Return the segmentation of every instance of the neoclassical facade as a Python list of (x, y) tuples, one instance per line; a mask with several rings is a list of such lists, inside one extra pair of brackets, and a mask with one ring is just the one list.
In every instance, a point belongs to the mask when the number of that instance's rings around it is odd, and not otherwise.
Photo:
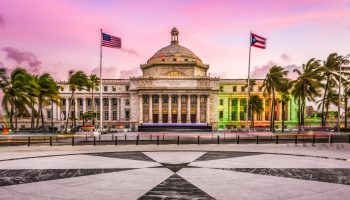
[[(44, 112), (47, 125), (51, 122), (57, 127), (63, 127), (70, 105), (71, 115), (75, 116), (78, 125), (82, 125), (82, 114), (93, 110), (92, 105), (95, 104), (95, 110), (98, 114), (97, 118), (103, 117), (103, 128), (116, 128), (125, 127), (134, 130), (138, 130), (140, 126), (154, 124), (174, 125), (179, 124), (185, 125), (200, 124), (211, 126), (215, 130), (220, 129), (245, 128), (245, 104), (247, 95), (245, 79), (221, 79), (217, 77), (210, 77), (208, 73), (209, 65), (204, 64), (191, 50), (179, 44), (179, 31), (174, 27), (171, 32), (171, 44), (156, 52), (146, 63), (141, 65), (142, 75), (138, 77), (131, 77), (127, 79), (103, 79), (103, 100), (99, 101), (99, 88), (95, 88), (94, 100), (90, 91), (83, 90), (77, 91), (73, 104), (69, 105), (71, 92), (66, 82), (58, 82), (62, 86), (61, 95), (61, 105), (48, 106)], [(263, 95), (262, 80), (255, 80), (256, 84), (252, 88), (251, 95), (258, 95), (263, 98), (264, 112), (253, 114), (256, 126), (268, 126), (270, 118), (271, 98)], [(296, 105), (291, 101), (287, 103), (285, 116), (286, 124), (296, 124)], [(282, 111), (279, 94), (277, 93), (276, 114), (277, 126), (282, 121)], [(31, 119), (20, 119), (20, 126), (28, 127)], [(101, 105), (104, 113), (99, 113)]]

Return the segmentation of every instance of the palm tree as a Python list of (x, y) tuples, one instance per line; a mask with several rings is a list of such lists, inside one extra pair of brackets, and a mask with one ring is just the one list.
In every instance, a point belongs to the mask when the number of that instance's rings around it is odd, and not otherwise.
[(254, 118), (254, 113), (261, 113), (263, 110), (263, 102), (261, 98), (257, 95), (252, 95), (251, 97), (250, 95), (250, 99), (249, 101), (251, 116), (252, 116), (251, 121), (251, 126), (254, 130), (255, 127)]
[(339, 79), (339, 73), (340, 67), (344, 64), (348, 62), (347, 60), (343, 59), (343, 56), (341, 56), (336, 53), (333, 53), (328, 56), (326, 61), (324, 61), (323, 68), (323, 77), (326, 77), (326, 82), (324, 86), (324, 92), (322, 100), (321, 111), (321, 125), (324, 126), (326, 125), (326, 116), (324, 114), (327, 93), (330, 88), (332, 88), (336, 87), (338, 79)]
[[(81, 71), (77, 71), (77, 72), (70, 71), (69, 74), (68, 84), (70, 88), (71, 92), (70, 102), (65, 106), (69, 106), (68, 109), (66, 124), (65, 128), (65, 132), (67, 132), (70, 115), (71, 105), (75, 103), (74, 102), (75, 94), (77, 90), (81, 90), (87, 87), (88, 85), (88, 79), (85, 73)], [(76, 111), (75, 110), (75, 105), (74, 108), (74, 115)], [(74, 118), (75, 120), (75, 116), (72, 116), (72, 120)]]
[(299, 127), (303, 127), (304, 123), (304, 116), (306, 103), (306, 99), (309, 101), (316, 101), (316, 97), (319, 97), (321, 94), (321, 88), (323, 85), (321, 82), (323, 78), (322, 73), (323, 69), (320, 65), (320, 61), (313, 58), (308, 61), (307, 63), (302, 65), (302, 70), (296, 69), (295, 68), (294, 72), (298, 73), (298, 78), (294, 81), (292, 81), (293, 85), (292, 94), (298, 102), (299, 112), (299, 122), (298, 120)]
[[(59, 88), (60, 88), (51, 76), (50, 74), (46, 73), (44, 74), (43, 74), (37, 78), (37, 82), (39, 86), (38, 103), (38, 110), (40, 118), (41, 116), (41, 121), (43, 129), (44, 131), (45, 123), (44, 125), (43, 107), (44, 105), (48, 105), (50, 103), (54, 103), (58, 104), (60, 98), (59, 93)], [(36, 124), (37, 128), (39, 124), (39, 117), (37, 119), (37, 126)]]
[[(1, 70), (1, 85), (4, 95), (2, 102), (2, 105), (9, 118), (11, 128), (17, 128), (17, 119), (19, 115), (23, 115), (24, 113), (28, 113), (27, 108), (29, 105), (29, 100), (27, 94), (30, 87), (28, 83), (28, 79), (30, 79), (30, 75), (24, 69), (20, 68), (16, 68), (11, 74), (9, 78), (4, 74), (6, 70)], [(13, 117), (15, 120), (16, 126), (13, 125)]]
[[(88, 80), (88, 89), (91, 89), (91, 93), (92, 107), (92, 113), (95, 113), (95, 109), (94, 92), (95, 88), (99, 86), (100, 82), (100, 81), (99, 77), (95, 74), (91, 74)], [(93, 116), (92, 120), (92, 124), (95, 125), (95, 118), (93, 115), (92, 118)]]
[(270, 126), (270, 130), (274, 132), (275, 124), (275, 105), (276, 101), (275, 100), (275, 96), (276, 92), (287, 92), (288, 88), (286, 86), (288, 80), (286, 77), (289, 71), (285, 71), (283, 67), (279, 66), (274, 66), (272, 67), (271, 67), (263, 82), (264, 94), (272, 95), (272, 106), (271, 113)]

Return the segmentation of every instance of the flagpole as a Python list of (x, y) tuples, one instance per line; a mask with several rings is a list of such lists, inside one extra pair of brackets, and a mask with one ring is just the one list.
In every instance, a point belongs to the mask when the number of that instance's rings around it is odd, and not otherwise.
[(102, 111), (103, 113), (102, 104), (102, 82), (103, 84), (102, 77), (102, 29), (100, 29), (100, 38), (101, 36), (100, 43), (100, 102), (99, 100), (100, 108), (100, 135), (101, 133), (102, 135), (103, 129), (102, 125), (103, 127), (102, 116), (103, 116)]
[(248, 78), (247, 80), (248, 84), (247, 82), (248, 88), (247, 93), (246, 110), (246, 130), (249, 131), (248, 115), (249, 109), (249, 102), (248, 104), (250, 97), (250, 68), (251, 52), (251, 32), (250, 34), (249, 51), (248, 69)]

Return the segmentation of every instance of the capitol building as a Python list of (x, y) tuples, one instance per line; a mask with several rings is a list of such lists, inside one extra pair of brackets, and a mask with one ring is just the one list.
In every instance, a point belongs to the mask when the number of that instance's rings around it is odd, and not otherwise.
[[(99, 88), (95, 88), (96, 96), (95, 100), (91, 100), (91, 91), (77, 91), (73, 105), (68, 105), (71, 92), (68, 85), (64, 82), (58, 82), (62, 86), (61, 95), (61, 106), (56, 105), (48, 106), (45, 111), (46, 125), (53, 121), (54, 126), (60, 128), (64, 126), (64, 122), (70, 106), (71, 114), (76, 116), (78, 126), (82, 124), (82, 114), (92, 110), (92, 106), (95, 102), (95, 111), (98, 111), (97, 120), (102, 116), (104, 128), (128, 128), (134, 131), (146, 130), (147, 127), (163, 127), (175, 128), (180, 126), (183, 128), (197, 126), (206, 127), (211, 130), (226, 129), (244, 129), (246, 116), (245, 108), (247, 93), (247, 79), (221, 79), (217, 77), (210, 77), (208, 73), (209, 65), (205, 64), (197, 55), (187, 48), (179, 44), (179, 31), (174, 27), (171, 31), (171, 40), (169, 45), (162, 48), (147, 60), (146, 64), (141, 64), (142, 75), (138, 77), (131, 77), (127, 79), (103, 79), (103, 100), (99, 100)], [(254, 114), (255, 126), (268, 127), (270, 118), (271, 97), (263, 95), (262, 80), (255, 80), (255, 84), (251, 89), (251, 95), (259, 95), (263, 100), (264, 112)], [(297, 124), (297, 107), (294, 102), (290, 100), (285, 107), (285, 119), (287, 126)], [(282, 105), (279, 100), (281, 94), (276, 94), (276, 123), (280, 128), (282, 116)], [(23, 119), (19, 121), (20, 127), (28, 127), (31, 121)], [(101, 105), (104, 113), (98, 113)], [(100, 123), (96, 122), (97, 128)]]

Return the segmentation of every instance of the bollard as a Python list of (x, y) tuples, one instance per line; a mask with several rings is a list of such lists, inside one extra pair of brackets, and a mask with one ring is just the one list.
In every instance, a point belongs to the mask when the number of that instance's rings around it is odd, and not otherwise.
[(127, 138), (126, 133), (124, 136), (126, 142)]
[(99, 142), (101, 142), (101, 136), (102, 132), (99, 136)]
[(32, 145), (31, 144), (31, 137), (28, 137), (27, 147), (28, 146)]
[(74, 135), (72, 138), (72, 146), (74, 146)]
[(157, 145), (159, 145), (159, 136), (157, 136)]
[(220, 144), (219, 134), (217, 137), (217, 144)]
[(315, 135), (313, 135), (312, 143), (314, 146), (316, 142)]
[(180, 136), (178, 136), (177, 141), (177, 145), (181, 144), (180, 143)]
[(118, 141), (118, 136), (115, 136), (115, 145), (117, 145)]
[(330, 135), (329, 143), (333, 143), (333, 135)]
[(240, 142), (239, 139), (240, 141), (240, 136), (238, 134), (237, 140), (237, 144), (241, 143)]
[(49, 139), (50, 141), (50, 146), (52, 146), (52, 137), (51, 135)]
[(88, 140), (87, 135), (86, 133), (86, 138), (85, 136), (86, 142)]
[(152, 134), (150, 134), (150, 142), (152, 139)]
[(225, 139), (225, 131), (224, 133), (224, 141)]
[(295, 144), (299, 143), (298, 142), (297, 135), (295, 135)]
[(256, 144), (259, 144), (259, 138), (257, 134), (256, 139)]
[(94, 147), (96, 144), (96, 137), (94, 136), (93, 143)]
[(280, 143), (279, 142), (279, 136), (277, 134), (276, 139), (276, 144)]
[(114, 141), (114, 133), (112, 133), (112, 141)]
[(136, 145), (139, 145), (139, 135), (137, 135), (136, 138)]
[(198, 136), (197, 141), (198, 146), (200, 143), (200, 136)]
[(164, 140), (164, 132), (163, 134), (163, 142)]

